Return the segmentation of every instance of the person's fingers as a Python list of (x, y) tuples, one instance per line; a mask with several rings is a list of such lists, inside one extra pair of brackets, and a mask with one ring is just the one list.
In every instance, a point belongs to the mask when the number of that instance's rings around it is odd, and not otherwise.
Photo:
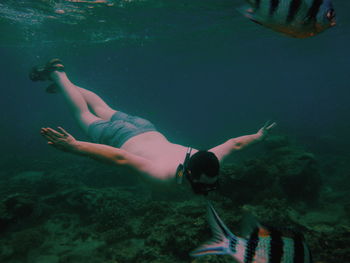
[(265, 129), (266, 129), (272, 125), (273, 123), (272, 124), (271, 120), (267, 120), (269, 121), (266, 121), (263, 127)]
[(262, 129), (266, 129), (266, 128), (269, 124), (270, 121), (266, 121), (262, 128)]
[(64, 135), (64, 134), (58, 132), (51, 128), (47, 128), (47, 133), (51, 135), (51, 136), (55, 136), (60, 138), (65, 136)]
[(64, 135), (69, 136), (70, 135), (66, 130), (59, 126), (58, 128)]
[(56, 141), (57, 139), (57, 137), (53, 135), (53, 134), (46, 130), (45, 130), (41, 133), (44, 138), (50, 141)]
[(53, 129), (49, 128), (45, 128), (44, 132), (49, 135), (53, 137), (60, 137), (64, 136), (62, 134), (58, 132)]
[(41, 128), (40, 133), (43, 135), (47, 133), (47, 129), (45, 128)]
[(47, 138), (48, 136), (47, 130), (44, 128), (42, 128), (40, 132), (40, 133), (43, 137)]
[(52, 130), (51, 132), (49, 129), (50, 128), (44, 128), (43, 130), (43, 134), (47, 135), (48, 136), (53, 136)]
[(272, 128), (276, 125), (276, 122), (271, 123), (270, 119), (269, 121), (267, 121), (264, 125), (262, 129), (264, 130), (268, 130)]
[(48, 135), (45, 135), (46, 140), (48, 141), (55, 142), (56, 140), (57, 139)]
[(59, 138), (55, 136), (52, 136), (52, 135), (47, 128), (41, 128), (40, 133), (44, 138), (46, 141), (47, 139), (47, 144), (53, 147), (57, 148), (58, 146)]
[(273, 123), (269, 125), (266, 129), (268, 130), (271, 129), (277, 125), (276, 121), (275, 123), (274, 121)]

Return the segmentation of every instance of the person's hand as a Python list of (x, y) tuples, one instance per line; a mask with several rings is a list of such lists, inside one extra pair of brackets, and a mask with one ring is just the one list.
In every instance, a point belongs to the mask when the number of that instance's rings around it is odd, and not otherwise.
[(41, 128), (41, 135), (46, 139), (48, 144), (60, 150), (64, 151), (69, 152), (73, 151), (75, 147), (77, 142), (74, 137), (67, 132), (61, 127), (57, 128), (61, 131), (59, 132), (51, 128)]
[(271, 129), (277, 125), (277, 123), (275, 122), (271, 123), (269, 120), (268, 122), (266, 122), (264, 126), (260, 129), (259, 130), (257, 133), (258, 137), (259, 140), (263, 140), (269, 133)]

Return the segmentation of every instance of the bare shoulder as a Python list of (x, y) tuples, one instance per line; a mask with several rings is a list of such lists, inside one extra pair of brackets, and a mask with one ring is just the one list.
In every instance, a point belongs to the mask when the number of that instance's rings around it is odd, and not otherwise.
[(214, 153), (219, 160), (221, 163), (225, 157), (230, 154), (230, 153), (232, 149), (232, 145), (235, 143), (231, 140), (233, 139), (230, 139), (226, 141), (225, 142), (210, 149), (209, 151)]

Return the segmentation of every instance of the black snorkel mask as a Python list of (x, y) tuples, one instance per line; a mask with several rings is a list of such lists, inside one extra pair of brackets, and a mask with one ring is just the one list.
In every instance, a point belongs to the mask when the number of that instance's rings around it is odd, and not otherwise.
[(188, 168), (188, 164), (191, 154), (192, 149), (190, 146), (187, 151), (185, 159), (183, 164), (180, 164), (177, 170), (176, 175), (176, 179), (178, 184), (182, 184), (184, 176), (189, 181), (193, 191), (195, 194), (206, 195), (211, 191), (218, 189), (219, 184), (217, 179), (214, 183), (204, 183), (200, 182), (200, 179), (201, 175), (197, 176), (194, 176)]

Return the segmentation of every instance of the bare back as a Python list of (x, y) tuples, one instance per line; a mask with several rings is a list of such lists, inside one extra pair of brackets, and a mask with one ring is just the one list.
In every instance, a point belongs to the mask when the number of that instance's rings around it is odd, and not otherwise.
[(152, 166), (153, 175), (159, 179), (163, 179), (167, 180), (175, 178), (176, 171), (179, 164), (183, 163), (186, 155), (187, 147), (169, 142), (164, 135), (160, 133), (155, 131), (150, 131), (133, 137), (124, 143), (121, 148), (122, 149), (128, 152), (146, 159), (149, 160)]

